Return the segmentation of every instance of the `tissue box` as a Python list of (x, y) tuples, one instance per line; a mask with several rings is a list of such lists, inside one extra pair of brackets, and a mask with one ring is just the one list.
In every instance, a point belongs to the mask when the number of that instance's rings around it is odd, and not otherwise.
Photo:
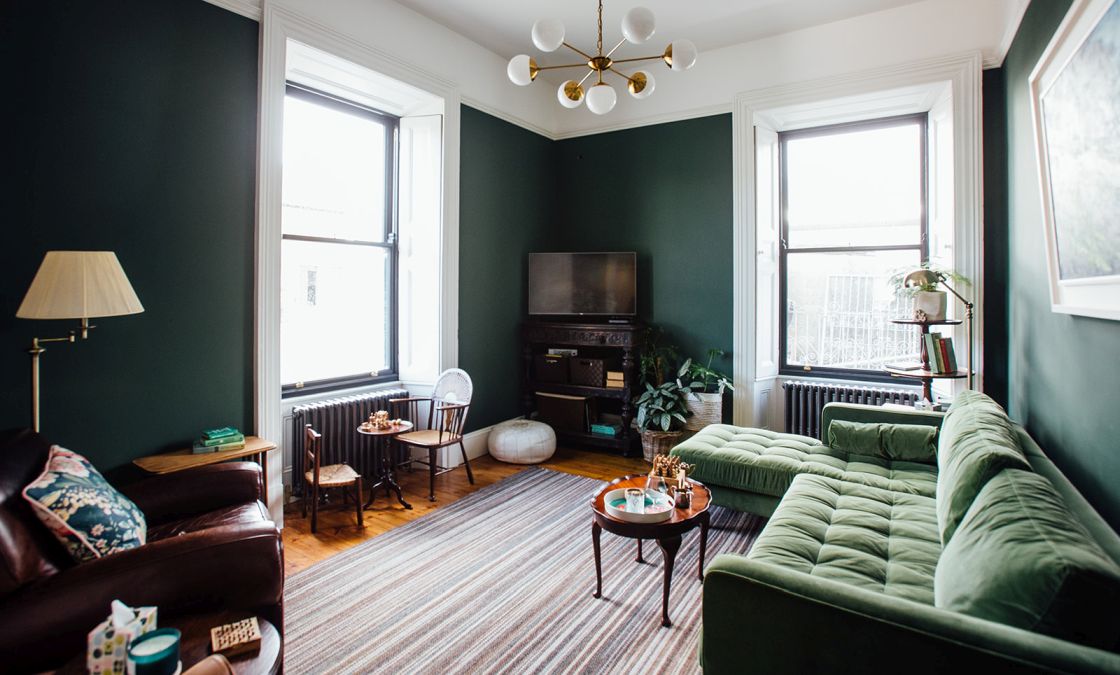
[(157, 614), (157, 607), (140, 607), (134, 608), (135, 618), (120, 629), (113, 628), (111, 615), (88, 634), (87, 665), (88, 672), (92, 674), (121, 674), (126, 673), (127, 648), (131, 640), (156, 628)]

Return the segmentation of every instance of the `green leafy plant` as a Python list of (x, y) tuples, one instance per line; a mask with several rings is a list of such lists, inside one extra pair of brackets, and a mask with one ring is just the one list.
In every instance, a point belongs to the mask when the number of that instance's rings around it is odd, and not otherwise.
[(716, 357), (723, 357), (727, 354), (721, 349), (708, 349), (706, 364), (696, 363), (690, 358), (684, 362), (678, 372), (678, 378), (685, 378), (689, 380), (688, 388), (693, 392), (723, 394), (725, 390), (735, 391), (730, 377), (719, 371), (712, 369), (711, 364)]
[(668, 344), (665, 332), (662, 327), (648, 326), (644, 332), (642, 338), (642, 346), (639, 359), (639, 380), (641, 385), (652, 385), (656, 387), (663, 385), (674, 370), (675, 364), (680, 363), (680, 353), (679, 348), (672, 344)]
[(686, 397), (692, 391), (678, 380), (669, 380), (656, 387), (649, 383), (645, 384), (646, 390), (635, 399), (637, 410), (636, 422), (641, 431), (678, 431), (686, 422), (686, 418), (691, 414), (686, 405)]
[(938, 291), (941, 280), (949, 281), (954, 287), (961, 286), (971, 286), (971, 281), (966, 277), (953, 271), (932, 266), (927, 262), (921, 264), (921, 268), (931, 273), (928, 277), (916, 285), (912, 286), (905, 286), (905, 279), (915, 270), (908, 268), (895, 272), (890, 278), (888, 282), (894, 291), (896, 295), (906, 295), (911, 296), (920, 291), (930, 292)]

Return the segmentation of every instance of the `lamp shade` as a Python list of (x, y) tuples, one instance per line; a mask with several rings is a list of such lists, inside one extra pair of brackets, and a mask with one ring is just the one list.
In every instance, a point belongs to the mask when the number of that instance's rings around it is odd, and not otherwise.
[(522, 54), (514, 57), (509, 61), (507, 68), (507, 74), (511, 82), (519, 86), (528, 86), (535, 78), (538, 71), (535, 61), (527, 55)]
[(637, 71), (630, 79), (628, 85), (628, 89), (632, 97), (636, 99), (644, 99), (654, 92), (655, 84), (655, 80), (652, 74), (647, 71)]
[(584, 97), (584, 91), (581, 85), (577, 82), (573, 80), (568, 80), (559, 86), (557, 93), (558, 101), (565, 107), (570, 109), (578, 107), (582, 104)]
[(633, 7), (624, 17), (621, 27), (624, 38), (632, 44), (641, 44), (648, 40), (655, 33), (655, 18), (653, 12), (644, 7)]
[(697, 50), (694, 44), (688, 40), (675, 40), (666, 49), (662, 57), (666, 64), (674, 71), (681, 71), (689, 69), (695, 64), (697, 57)]
[(586, 103), (589, 110), (595, 114), (602, 115), (611, 111), (617, 102), (617, 94), (613, 88), (605, 83), (598, 83), (590, 88), (586, 95)]
[(919, 269), (908, 274), (903, 281), (903, 286), (908, 288), (918, 286), (936, 286), (942, 280), (940, 275), (936, 272), (926, 269)]
[(542, 19), (533, 24), (531, 34), (532, 40), (535, 46), (542, 51), (547, 52), (553, 52), (561, 46), (564, 40), (565, 34), (565, 28), (563, 23), (557, 19)]
[(108, 251), (48, 251), (45, 256), (16, 314), (17, 318), (34, 319), (78, 319), (136, 314), (144, 310), (114, 252)]

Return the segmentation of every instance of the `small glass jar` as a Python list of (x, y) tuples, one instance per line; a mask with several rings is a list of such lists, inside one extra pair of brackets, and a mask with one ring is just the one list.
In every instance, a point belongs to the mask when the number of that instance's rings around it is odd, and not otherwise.
[(626, 497), (626, 510), (628, 513), (641, 514), (645, 512), (645, 491), (639, 488), (628, 488), (625, 493)]
[(680, 487), (674, 488), (673, 492), (675, 507), (681, 509), (687, 509), (691, 508), (692, 500), (692, 487), (686, 483)]

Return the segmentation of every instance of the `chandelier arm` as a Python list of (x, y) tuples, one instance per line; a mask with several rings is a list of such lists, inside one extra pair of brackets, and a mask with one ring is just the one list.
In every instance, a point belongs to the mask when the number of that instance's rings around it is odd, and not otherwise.
[(621, 39), (606, 55), (608, 58), (619, 48), (626, 42), (625, 38)]
[(661, 59), (663, 58), (663, 55), (653, 55), (655, 56), (639, 57), (613, 60), (614, 65), (615, 64), (633, 62), (650, 60)]
[(588, 67), (586, 63), (576, 63), (574, 64), (557, 65), (549, 66), (538, 66), (537, 69), (541, 71), (548, 70), (569, 68), (578, 67)]
[(585, 52), (581, 50), (566, 42), (562, 42), (562, 46), (568, 47), (568, 48), (577, 53), (586, 59), (590, 61), (593, 57)]
[(579, 86), (582, 86), (587, 79), (593, 74), (597, 71), (595, 71), (591, 69), (590, 68), (588, 72), (579, 82)]
[(631, 77), (620, 71), (612, 67), (607, 70), (625, 79), (629, 82), (635, 81)]

